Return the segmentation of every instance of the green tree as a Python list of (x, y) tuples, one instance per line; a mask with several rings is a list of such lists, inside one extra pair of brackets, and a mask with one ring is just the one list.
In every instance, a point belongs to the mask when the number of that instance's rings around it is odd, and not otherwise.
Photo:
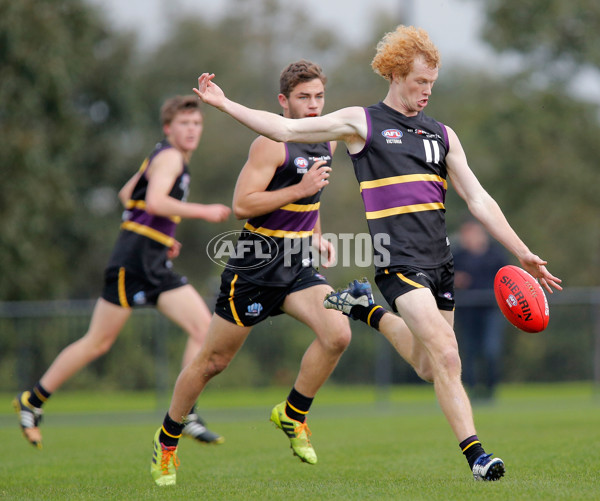
[(518, 150), (521, 161), (518, 166), (522, 189), (510, 184), (498, 185), (504, 192), (520, 193), (524, 212), (521, 217), (524, 221), (534, 214), (540, 226), (532, 228), (533, 236), (539, 236), (544, 254), (549, 251), (569, 285), (598, 285), (600, 274), (600, 224), (596, 215), (600, 212), (600, 200), (592, 190), (600, 180), (597, 164), (600, 148), (596, 139), (600, 131), (598, 103), (588, 99), (590, 94), (582, 84), (585, 78), (587, 89), (600, 84), (600, 46), (597, 42), (597, 32), (600, 25), (600, 4), (593, 0), (576, 0), (569, 2), (554, 0), (493, 0), (485, 4), (487, 19), (483, 34), (485, 40), (500, 53), (518, 54), (522, 69), (506, 81), (508, 94), (503, 98), (490, 100), (493, 109), (500, 100), (505, 103), (495, 112), (504, 130), (498, 142), (498, 154), (511, 159)]
[(485, 39), (498, 51), (511, 50), (528, 57), (530, 62), (534, 60), (547, 71), (549, 65), (554, 67), (559, 63), (569, 62), (579, 65), (590, 65), (600, 68), (600, 46), (597, 42), (598, 30), (600, 23), (600, 4), (594, 0), (573, 0), (566, 2), (559, 0), (492, 0), (485, 3), (487, 18), (484, 34)]
[(109, 31), (96, 11), (80, 0), (65, 0), (50, 2), (0, 0), (0, 133), (3, 139), (2, 160), (3, 182), (0, 186), (0, 251), (3, 257), (0, 263), (0, 297), (5, 300), (53, 298), (85, 286), (97, 251), (109, 235), (99, 217), (114, 210), (114, 191), (100, 189), (111, 184), (118, 165), (119, 135), (130, 119), (129, 103), (132, 98), (127, 76), (132, 44), (129, 39), (116, 36)]

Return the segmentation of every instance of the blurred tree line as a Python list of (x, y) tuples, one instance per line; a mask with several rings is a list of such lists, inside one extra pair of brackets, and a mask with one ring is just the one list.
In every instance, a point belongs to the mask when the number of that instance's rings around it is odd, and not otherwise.
[[(369, 105), (384, 98), (388, 85), (369, 68), (378, 39), (404, 20), (383, 13), (367, 45), (350, 48), (322, 22), (284, 0), (230, 0), (225, 16), (215, 22), (172, 11), (172, 27), (162, 43), (151, 50), (140, 50), (134, 33), (113, 30), (101, 11), (83, 0), (0, 0), (0, 163), (3, 181), (0, 185), (0, 299), (4, 301), (96, 297), (101, 291), (103, 269), (118, 231), (121, 210), (115, 193), (137, 168), (160, 136), (159, 107), (168, 96), (190, 93), (200, 72), (210, 71), (230, 97), (252, 107), (279, 112), (277, 98), (279, 73), (288, 62), (305, 57), (322, 64), (329, 78), (326, 112), (348, 105)], [(600, 48), (595, 41), (600, 20), (600, 8), (595, 1), (491, 0), (486, 3), (485, 39), (500, 55), (509, 54), (518, 61), (517, 69), (492, 71), (468, 66), (468, 52), (463, 66), (443, 65), (427, 112), (458, 132), (473, 170), (504, 211), (509, 221), (532, 249), (550, 262), (550, 270), (564, 279), (567, 286), (600, 285), (600, 176), (599, 107), (576, 85), (584, 72), (600, 67)], [(193, 175), (190, 201), (230, 203), (236, 179), (254, 134), (215, 109), (207, 109), (204, 137), (191, 163)], [(352, 167), (342, 145), (335, 154), (332, 181), (323, 196), (322, 219), (324, 231), (336, 234), (368, 231)], [(241, 222), (232, 220), (218, 225), (197, 221), (183, 221), (177, 235), (184, 245), (176, 267), (209, 299), (216, 290), (221, 270), (206, 257), (205, 244), (218, 233), (241, 228)], [(372, 269), (338, 266), (326, 272), (334, 287), (358, 276), (372, 277)], [(359, 350), (344, 357), (340, 369), (350, 378), (359, 377), (354, 357), (378, 349), (371, 342), (355, 338)], [(467, 207), (450, 188), (447, 201), (449, 230), (455, 230)]]

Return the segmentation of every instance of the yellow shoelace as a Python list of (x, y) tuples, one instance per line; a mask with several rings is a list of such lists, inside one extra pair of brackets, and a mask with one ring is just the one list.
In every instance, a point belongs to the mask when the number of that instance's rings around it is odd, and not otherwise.
[(172, 457), (173, 460), (173, 464), (177, 470), (180, 464), (180, 462), (176, 452), (177, 447), (168, 447), (161, 444), (162, 450), (161, 463), (162, 475), (169, 475), (169, 464)]

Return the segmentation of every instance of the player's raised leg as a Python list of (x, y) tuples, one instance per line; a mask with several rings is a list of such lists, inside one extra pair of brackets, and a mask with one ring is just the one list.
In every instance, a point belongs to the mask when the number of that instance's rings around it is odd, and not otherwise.
[(428, 366), (426, 357), (421, 357), (415, 351), (417, 342), (403, 320), (380, 305), (375, 303), (372, 292), (372, 287), (367, 279), (354, 280), (345, 288), (330, 292), (324, 297), (323, 306), (327, 309), (339, 310), (345, 315), (355, 320), (359, 320), (383, 334), (402, 357), (415, 368), (420, 377), (426, 381), (431, 382), (428, 372)]

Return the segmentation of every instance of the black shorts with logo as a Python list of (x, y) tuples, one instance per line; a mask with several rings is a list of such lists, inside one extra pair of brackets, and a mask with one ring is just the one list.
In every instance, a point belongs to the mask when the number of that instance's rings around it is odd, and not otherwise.
[(165, 267), (151, 279), (146, 276), (132, 272), (127, 271), (126, 267), (108, 267), (105, 272), (105, 278), (102, 298), (109, 302), (126, 308), (130, 308), (138, 306), (155, 306), (161, 293), (181, 287), (188, 283), (187, 278), (176, 273), (169, 268)]
[(229, 322), (242, 326), (251, 326), (256, 325), (270, 316), (274, 316), (284, 313), (281, 308), (286, 297), (290, 294), (313, 286), (327, 284), (326, 278), (311, 267), (302, 268), (295, 280), (286, 286), (277, 286), (273, 287), (254, 283), (247, 280), (230, 269), (225, 269), (221, 276), (221, 283), (220, 292), (216, 300), (215, 313)]
[(433, 269), (422, 269), (410, 266), (398, 266), (389, 269), (377, 270), (375, 281), (379, 289), (388, 303), (392, 307), (393, 311), (397, 311), (395, 301), (399, 296), (416, 289), (425, 287), (430, 289), (440, 310), (453, 311), (455, 306), (454, 295), (454, 267), (453, 260)]

